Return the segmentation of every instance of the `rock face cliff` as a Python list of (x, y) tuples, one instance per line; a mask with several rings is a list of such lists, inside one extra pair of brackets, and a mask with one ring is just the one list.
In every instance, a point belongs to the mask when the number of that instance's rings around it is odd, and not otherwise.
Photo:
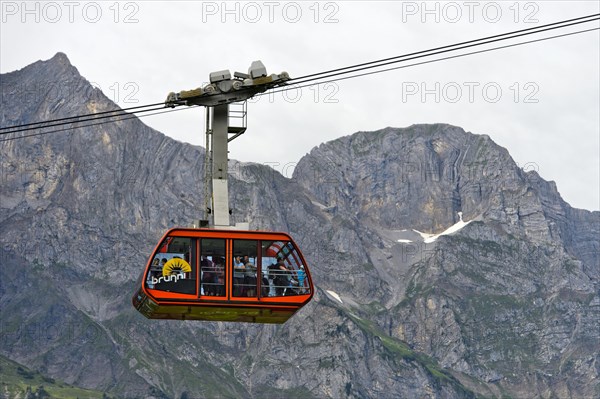
[[(492, 142), (489, 137), (465, 133), (461, 128), (445, 125), (426, 125), (359, 133), (322, 145), (303, 158), (296, 169), (294, 178), (336, 218), (347, 221), (359, 239), (346, 249), (358, 259), (367, 254), (369, 274), (353, 285), (352, 298), (373, 298), (367, 313), (392, 336), (410, 344), (412, 348), (433, 356), (445, 369), (463, 373), (488, 383), (486, 395), (500, 395), (503, 389), (518, 397), (595, 397), (598, 393), (599, 304), (598, 299), (600, 213), (573, 209), (561, 199), (554, 183), (545, 181), (534, 172), (526, 173), (517, 167), (506, 151)], [(322, 176), (329, 184), (314, 184), (315, 176)]]
[[(294, 236), (308, 260), (317, 288), (314, 301), (284, 325), (274, 326), (146, 320), (132, 309), (129, 301), (146, 260), (164, 229), (196, 220), (203, 210), (203, 149), (172, 140), (135, 119), (0, 143), (0, 323), (1, 354), (49, 377), (123, 397), (189, 398), (208, 397), (437, 397), (441, 398), (498, 397), (597, 397), (600, 393), (599, 295), (600, 213), (574, 209), (562, 200), (554, 184), (518, 168), (507, 152), (486, 136), (472, 134), (450, 125), (425, 125), (361, 132), (319, 145), (300, 161), (291, 180), (265, 166), (232, 162), (231, 196), (235, 221), (250, 220), (252, 228), (288, 231)], [(115, 109), (117, 107), (79, 75), (63, 53), (1, 77), (1, 127)]]

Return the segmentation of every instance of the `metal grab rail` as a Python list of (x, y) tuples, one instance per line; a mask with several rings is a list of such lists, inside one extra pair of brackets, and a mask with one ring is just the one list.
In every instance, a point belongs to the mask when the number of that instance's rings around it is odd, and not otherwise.
[[(310, 294), (310, 290), (307, 278), (302, 279), (302, 285), (298, 276), (298, 270), (263, 269), (261, 274), (262, 282), (261, 288), (268, 291), (267, 295), (262, 295), (262, 297), (272, 297)], [(224, 288), (225, 284), (225, 268), (216, 266), (201, 266), (201, 287), (204, 295), (215, 290)], [(234, 269), (233, 274), (232, 285), (234, 296), (242, 297), (246, 296), (246, 291), (258, 288), (258, 273), (254, 270), (250, 276), (247, 270), (241, 269), (237, 271)], [(255, 282), (249, 284), (248, 279), (255, 279)], [(223, 279), (222, 283), (214, 280), (219, 278)]]

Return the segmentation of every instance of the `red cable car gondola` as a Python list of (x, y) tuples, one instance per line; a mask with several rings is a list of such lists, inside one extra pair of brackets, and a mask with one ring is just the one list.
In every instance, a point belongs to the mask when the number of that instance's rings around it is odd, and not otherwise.
[(314, 290), (309, 270), (302, 254), (290, 236), (284, 233), (228, 230), (177, 228), (168, 231), (158, 244), (141, 277), (138, 290), (133, 298), (133, 306), (149, 319), (180, 319), (267, 323), (284, 323), (298, 310), (312, 299)]
[[(205, 160), (205, 189), (212, 189), (212, 195), (205, 191), (205, 201), (212, 199), (211, 215), (213, 219), (212, 228), (177, 228), (169, 230), (158, 244), (146, 267), (132, 300), (135, 308), (148, 318), (161, 319), (185, 319), (219, 321), (238, 321), (264, 323), (283, 323), (312, 299), (314, 289), (308, 268), (302, 254), (290, 236), (284, 233), (263, 232), (242, 230), (239, 225), (230, 226), (228, 195), (228, 143), (245, 132), (245, 101), (241, 111), (229, 111), (229, 104), (246, 100), (256, 94), (284, 84), (290, 78), (287, 73), (267, 75), (263, 63), (254, 61), (246, 74), (235, 72), (233, 79), (227, 70), (210, 73), (210, 84), (201, 89), (169, 94), (165, 103), (166, 107), (201, 105), (207, 107), (207, 140)], [(230, 126), (230, 120), (241, 120), (241, 125)]]

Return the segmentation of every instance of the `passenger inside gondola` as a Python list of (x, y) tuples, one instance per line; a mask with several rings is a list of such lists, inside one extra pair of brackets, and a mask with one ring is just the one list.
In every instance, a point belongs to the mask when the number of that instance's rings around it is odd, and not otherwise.
[(246, 296), (251, 297), (256, 296), (256, 284), (257, 286), (256, 270), (257, 270), (253, 263), (249, 260), (245, 265), (245, 273), (244, 282), (246, 289)]
[(201, 270), (201, 280), (202, 284), (201, 291), (201, 295), (207, 295), (211, 296), (215, 295), (214, 279), (215, 280), (213, 264), (211, 260), (204, 256), (202, 256), (200, 264)]
[(201, 255), (200, 259), (201, 281), (201, 291), (200, 295), (209, 296), (225, 296), (224, 284), (225, 278), (225, 240), (221, 239), (214, 239), (210, 238), (200, 240), (200, 251)]
[(214, 290), (216, 296), (224, 296), (225, 294), (224, 276), (225, 270), (225, 258), (219, 257), (215, 263), (214, 274), (214, 282), (215, 292)]
[(300, 269), (297, 271), (298, 283), (299, 294), (304, 294), (305, 292), (305, 287), (306, 273), (304, 269), (304, 265), (300, 265)]
[(232, 264), (233, 274), (233, 284), (232, 291), (234, 297), (248, 297), (257, 298), (257, 289), (258, 285), (257, 276), (257, 272), (259, 265), (258, 249), (259, 241), (253, 240), (238, 239), (233, 241), (233, 252), (234, 260)]
[(284, 260), (280, 258), (277, 262), (277, 266), (275, 270), (275, 277), (274, 281), (275, 289), (276, 296), (282, 296), (286, 295), (289, 284), (289, 271), (285, 264)]
[(233, 296), (244, 296), (244, 291), (245, 265), (241, 259), (241, 257), (236, 257), (239, 261), (233, 265)]

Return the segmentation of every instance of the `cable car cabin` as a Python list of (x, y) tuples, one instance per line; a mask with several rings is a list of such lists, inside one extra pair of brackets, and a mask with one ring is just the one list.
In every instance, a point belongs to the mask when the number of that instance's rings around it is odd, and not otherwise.
[(284, 323), (298, 310), (312, 299), (314, 290), (309, 270), (302, 254), (289, 235), (282, 233), (224, 230), (176, 228), (168, 231), (156, 248), (142, 275), (139, 289), (132, 299), (134, 307), (148, 318), (267, 323)]

